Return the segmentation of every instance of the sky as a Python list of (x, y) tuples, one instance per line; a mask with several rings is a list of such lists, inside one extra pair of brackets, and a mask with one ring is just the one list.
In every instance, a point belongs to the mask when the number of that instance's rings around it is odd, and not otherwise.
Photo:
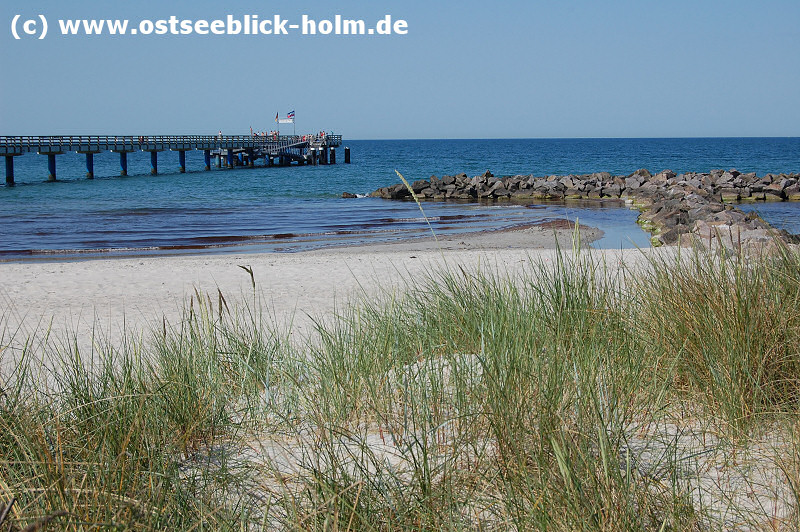
[[(527, 0), (497, 2), (417, 0), (394, 1), (360, 0), (274, 2), (266, 0), (57, 1), (3, 0), (0, 10), (0, 135), (111, 134), (238, 134), (275, 128), (275, 115), (295, 110), (297, 132), (333, 131), (351, 139), (800, 136), (800, 0), (543, 1)], [(180, 20), (225, 19), (230, 14), (238, 19), (248, 14), (299, 22), (304, 14), (314, 20), (363, 19), (368, 27), (386, 16), (407, 21), (406, 35), (265, 35), (61, 36), (57, 20), (100, 19), (160, 20), (174, 15)], [(49, 29), (44, 40), (24, 33), (19, 23), (45, 16)], [(10, 30), (16, 15), (20, 40)]]

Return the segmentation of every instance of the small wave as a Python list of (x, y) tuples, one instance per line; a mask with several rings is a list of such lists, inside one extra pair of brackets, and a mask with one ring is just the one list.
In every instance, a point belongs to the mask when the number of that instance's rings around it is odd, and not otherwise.
[(425, 218), (423, 217), (403, 218), (390, 218), (386, 219), (387, 223), (423, 223), (427, 220), (428, 221), (440, 221), (442, 218), (439, 216), (433, 216)]
[(0, 255), (7, 255), (11, 256), (20, 255), (79, 255), (90, 254), (113, 253), (132, 253), (153, 251), (157, 251), (164, 248), (160, 246), (143, 246), (141, 247), (123, 247), (119, 248), (115, 247), (88, 248), (82, 249), (39, 249), (21, 250), (1, 251)]

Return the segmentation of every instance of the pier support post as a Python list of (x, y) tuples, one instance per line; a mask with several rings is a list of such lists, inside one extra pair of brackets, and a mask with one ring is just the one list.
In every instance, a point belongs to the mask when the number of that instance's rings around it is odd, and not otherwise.
[(331, 147), (330, 150), (330, 154), (329, 163), (333, 165), (337, 164), (336, 163), (336, 152), (335, 147)]
[(14, 155), (5, 155), (5, 180), (7, 186), (12, 186), (15, 184), (14, 175)]
[(181, 150), (177, 153), (179, 153), (179, 173), (185, 173), (186, 171), (186, 152), (182, 150)]
[(151, 175), (158, 175), (158, 152), (156, 151), (151, 151), (150, 153), (151, 165)]
[(123, 151), (121, 152), (120, 153), (120, 175), (123, 176), (127, 176), (128, 174), (128, 167), (127, 152)]
[(94, 179), (94, 152), (88, 152), (85, 154), (86, 160), (86, 179)]
[(208, 150), (204, 150), (204, 158), (205, 166), (204, 170), (206, 171), (210, 171), (211, 167), (211, 154), (210, 150), (206, 149)]
[(311, 165), (315, 167), (318, 163), (318, 159), (317, 150), (313, 148), (309, 151), (311, 152)]
[(233, 150), (229, 148), (227, 151), (227, 168), (231, 170), (234, 166), (234, 155)]
[(48, 171), (49, 169), (48, 181), (52, 182), (56, 181), (57, 177), (56, 170), (56, 153), (47, 153), (48, 161)]
[(273, 156), (269, 156), (268, 159), (268, 166), (270, 167), (274, 166), (274, 158)]
[(344, 151), (345, 155), (345, 161), (344, 159), (345, 164), (350, 164), (351, 162), (350, 153), (350, 149), (349, 147), (345, 147)]
[(253, 151), (252, 150), (248, 150), (247, 155), (248, 167), (253, 168), (255, 167), (255, 156)]
[(244, 154), (242, 153), (241, 152), (238, 156), (238, 165), (240, 166), (244, 166)]
[(222, 168), (222, 162), (223, 158), (221, 152), (217, 154), (216, 159), (217, 162), (216, 163), (217, 168)]

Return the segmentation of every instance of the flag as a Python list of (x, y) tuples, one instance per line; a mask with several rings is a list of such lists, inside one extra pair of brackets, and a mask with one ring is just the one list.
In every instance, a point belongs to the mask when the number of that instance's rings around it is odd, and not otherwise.
[(276, 113), (275, 122), (278, 123), (279, 121), (279, 113)]
[(295, 111), (293, 110), (287, 114), (287, 119), (294, 121), (295, 117)]

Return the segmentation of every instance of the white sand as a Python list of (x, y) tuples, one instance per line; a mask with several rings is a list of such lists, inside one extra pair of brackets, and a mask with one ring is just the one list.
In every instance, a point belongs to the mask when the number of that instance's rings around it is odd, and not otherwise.
[[(17, 340), (24, 338), (34, 329), (42, 330), (50, 326), (56, 335), (77, 332), (80, 344), (90, 341), (92, 329), (99, 327), (105, 337), (116, 340), (124, 330), (141, 330), (149, 325), (160, 327), (163, 318), (173, 324), (179, 321), (186, 301), (197, 290), (217, 301), (217, 290), (221, 291), (229, 304), (254, 296), (250, 276), (241, 266), (252, 268), (257, 291), (280, 326), (291, 320), (295, 334), (308, 331), (311, 325), (310, 316), (323, 316), (360, 291), (370, 294), (397, 286), (404, 277), (417, 278), (427, 270), (435, 271), (444, 267), (492, 265), (511, 274), (520, 270), (531, 258), (542, 257), (546, 260), (553, 255), (557, 235), (560, 246), (571, 249), (572, 234), (570, 230), (534, 227), (520, 230), (458, 236), (436, 242), (428, 240), (287, 254), (265, 253), (256, 254), (238, 253), (103, 259), (49, 262), (0, 263), (0, 317), (11, 331), (23, 325)], [(599, 230), (582, 230), (584, 242), (601, 236)], [(620, 251), (606, 251), (612, 261), (619, 259)], [(641, 255), (639, 251), (627, 250), (625, 256)]]

